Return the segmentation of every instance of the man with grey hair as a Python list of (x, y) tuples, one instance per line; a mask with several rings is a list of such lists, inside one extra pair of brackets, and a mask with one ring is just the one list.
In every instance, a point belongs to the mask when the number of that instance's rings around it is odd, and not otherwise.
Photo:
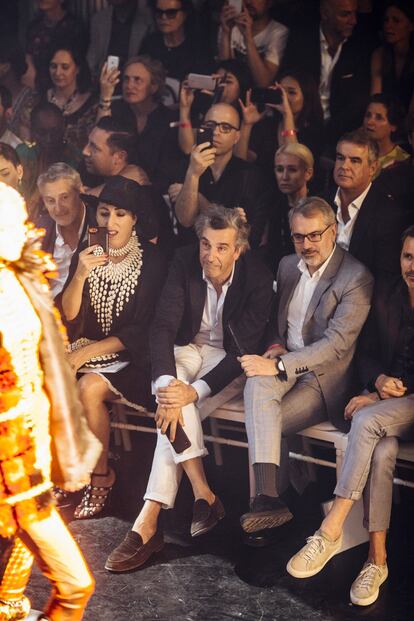
[(404, 216), (397, 202), (373, 180), (378, 166), (378, 144), (361, 129), (343, 135), (339, 140), (336, 149), (336, 157), (333, 177), (337, 186), (335, 194), (330, 196), (329, 200), (336, 210), (337, 230), (337, 243), (365, 265), (366, 265), (376, 278), (385, 274), (399, 275), (399, 239), (405, 227)]
[(45, 235), (43, 239), (43, 249), (51, 254), (58, 268), (58, 277), (51, 282), (51, 290), (54, 298), (62, 289), (68, 275), (70, 263), (73, 255), (80, 243), (86, 239), (88, 224), (95, 224), (93, 215), (85, 206), (80, 196), (82, 185), (79, 173), (67, 164), (61, 161), (50, 166), (47, 171), (40, 175), (37, 181), (37, 185), (47, 213), (42, 215), (36, 223), (37, 227), (45, 229)]
[(290, 228), (296, 254), (284, 257), (279, 264), (275, 313), (270, 319), (265, 355), (243, 355), (240, 360), (247, 379), (244, 395), (249, 452), (255, 474), (256, 492), (250, 511), (241, 517), (241, 526), (249, 533), (278, 526), (288, 521), (293, 515), (279, 497), (277, 476), (281, 461), (281, 448), (282, 436), (288, 436), (329, 418), (338, 429), (344, 426), (342, 412), (352, 390), (351, 364), (358, 336), (368, 314), (374, 279), (365, 267), (336, 244), (336, 223), (334, 213), (326, 201), (310, 196), (290, 211)]
[[(158, 438), (143, 508), (126, 538), (110, 555), (105, 566), (110, 571), (120, 572), (140, 567), (155, 552), (163, 548), (163, 538), (157, 528), (160, 510), (173, 508), (183, 470), (189, 478), (195, 498), (191, 531), (193, 538), (211, 530), (224, 515), (224, 508), (207, 483), (201, 459), (206, 455), (201, 424), (200, 407), (207, 413), (207, 397), (215, 395), (214, 406), (218, 406), (229, 398), (228, 390), (220, 403), (220, 392), (243, 373), (238, 358), (242, 353), (240, 346), (249, 353), (261, 351), (264, 333), (270, 310), (272, 295), (272, 277), (265, 267), (247, 251), (249, 227), (236, 211), (213, 204), (208, 211), (197, 218), (195, 226), (199, 241), (198, 246), (187, 246), (177, 251), (159, 301), (151, 332), (151, 353), (153, 388), (158, 404), (156, 416)], [(182, 425), (190, 444), (172, 447), (171, 441), (182, 439)]]

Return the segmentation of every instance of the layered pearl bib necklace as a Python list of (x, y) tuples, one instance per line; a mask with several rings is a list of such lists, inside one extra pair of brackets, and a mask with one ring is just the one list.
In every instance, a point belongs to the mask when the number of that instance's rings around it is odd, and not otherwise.
[(117, 318), (135, 292), (142, 267), (142, 249), (136, 236), (132, 235), (125, 247), (115, 249), (109, 249), (109, 256), (126, 256), (120, 263), (115, 263), (110, 260), (106, 265), (95, 267), (90, 273), (88, 278), (91, 303), (98, 321), (105, 335), (109, 334), (113, 322), (114, 312)]

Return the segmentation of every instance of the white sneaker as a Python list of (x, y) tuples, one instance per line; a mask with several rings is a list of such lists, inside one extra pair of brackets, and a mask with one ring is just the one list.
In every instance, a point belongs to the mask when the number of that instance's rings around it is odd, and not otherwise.
[(380, 586), (384, 583), (388, 576), (388, 571), (387, 564), (383, 565), (376, 565), (368, 561), (367, 561), (353, 583), (350, 590), (350, 599), (353, 604), (361, 606), (366, 606), (371, 604), (377, 600)]
[(318, 573), (334, 555), (338, 553), (342, 544), (342, 533), (336, 541), (332, 542), (323, 535), (322, 531), (318, 530), (314, 535), (308, 538), (305, 546), (289, 560), (286, 568), (289, 574), (297, 578), (305, 578), (310, 577)]

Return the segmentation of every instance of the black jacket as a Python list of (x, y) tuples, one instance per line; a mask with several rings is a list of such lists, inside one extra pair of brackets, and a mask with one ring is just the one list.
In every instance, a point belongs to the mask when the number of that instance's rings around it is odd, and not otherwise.
[[(159, 300), (155, 317), (151, 329), (151, 352), (152, 374), (154, 380), (163, 375), (176, 376), (174, 345), (186, 345), (192, 342), (200, 328), (206, 296), (206, 283), (202, 277), (202, 270), (198, 254), (198, 246), (187, 246), (177, 251)], [(267, 323), (273, 294), (272, 285), (272, 276), (265, 266), (248, 252), (237, 260), (232, 283), (227, 293), (223, 307), (224, 347), (227, 354), (220, 363), (202, 378), (209, 386), (214, 395), (242, 373), (240, 363), (236, 360), (239, 354), (228, 330), (228, 322), (231, 321), (233, 329), (247, 353), (260, 353), (262, 344), (262, 340)]]
[[(384, 192), (382, 188), (373, 183), (359, 210), (354, 226), (349, 247), (349, 252), (369, 269), (375, 278), (388, 274), (400, 274), (399, 260), (400, 252), (400, 237), (405, 225), (405, 219), (401, 209), (392, 196)], [(336, 212), (337, 209), (334, 200), (336, 189), (326, 198)]]

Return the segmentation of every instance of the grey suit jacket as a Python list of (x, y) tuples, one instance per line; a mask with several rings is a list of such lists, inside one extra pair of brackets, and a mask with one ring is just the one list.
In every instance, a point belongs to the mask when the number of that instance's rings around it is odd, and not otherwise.
[[(290, 352), (281, 356), (289, 379), (312, 371), (317, 378), (325, 401), (329, 417), (336, 426), (343, 427), (343, 409), (352, 392), (353, 375), (351, 365), (358, 337), (369, 312), (374, 281), (372, 276), (365, 266), (337, 245), (334, 253), (315, 290), (307, 309), (302, 331), (304, 347), (298, 351)], [(289, 305), (301, 275), (297, 266), (299, 259), (297, 255), (290, 255), (283, 258), (279, 265), (275, 313), (270, 323), (276, 329), (269, 337), (269, 343), (279, 343), (286, 346), (288, 325), (287, 319)]]
[[(113, 7), (110, 6), (92, 15), (90, 29), (90, 43), (87, 55), (87, 59), (92, 75), (96, 76), (107, 57), (111, 33), (113, 11)], [(143, 9), (138, 6), (131, 29), (128, 58), (138, 55), (143, 39), (152, 25), (152, 21), (149, 9)]]

